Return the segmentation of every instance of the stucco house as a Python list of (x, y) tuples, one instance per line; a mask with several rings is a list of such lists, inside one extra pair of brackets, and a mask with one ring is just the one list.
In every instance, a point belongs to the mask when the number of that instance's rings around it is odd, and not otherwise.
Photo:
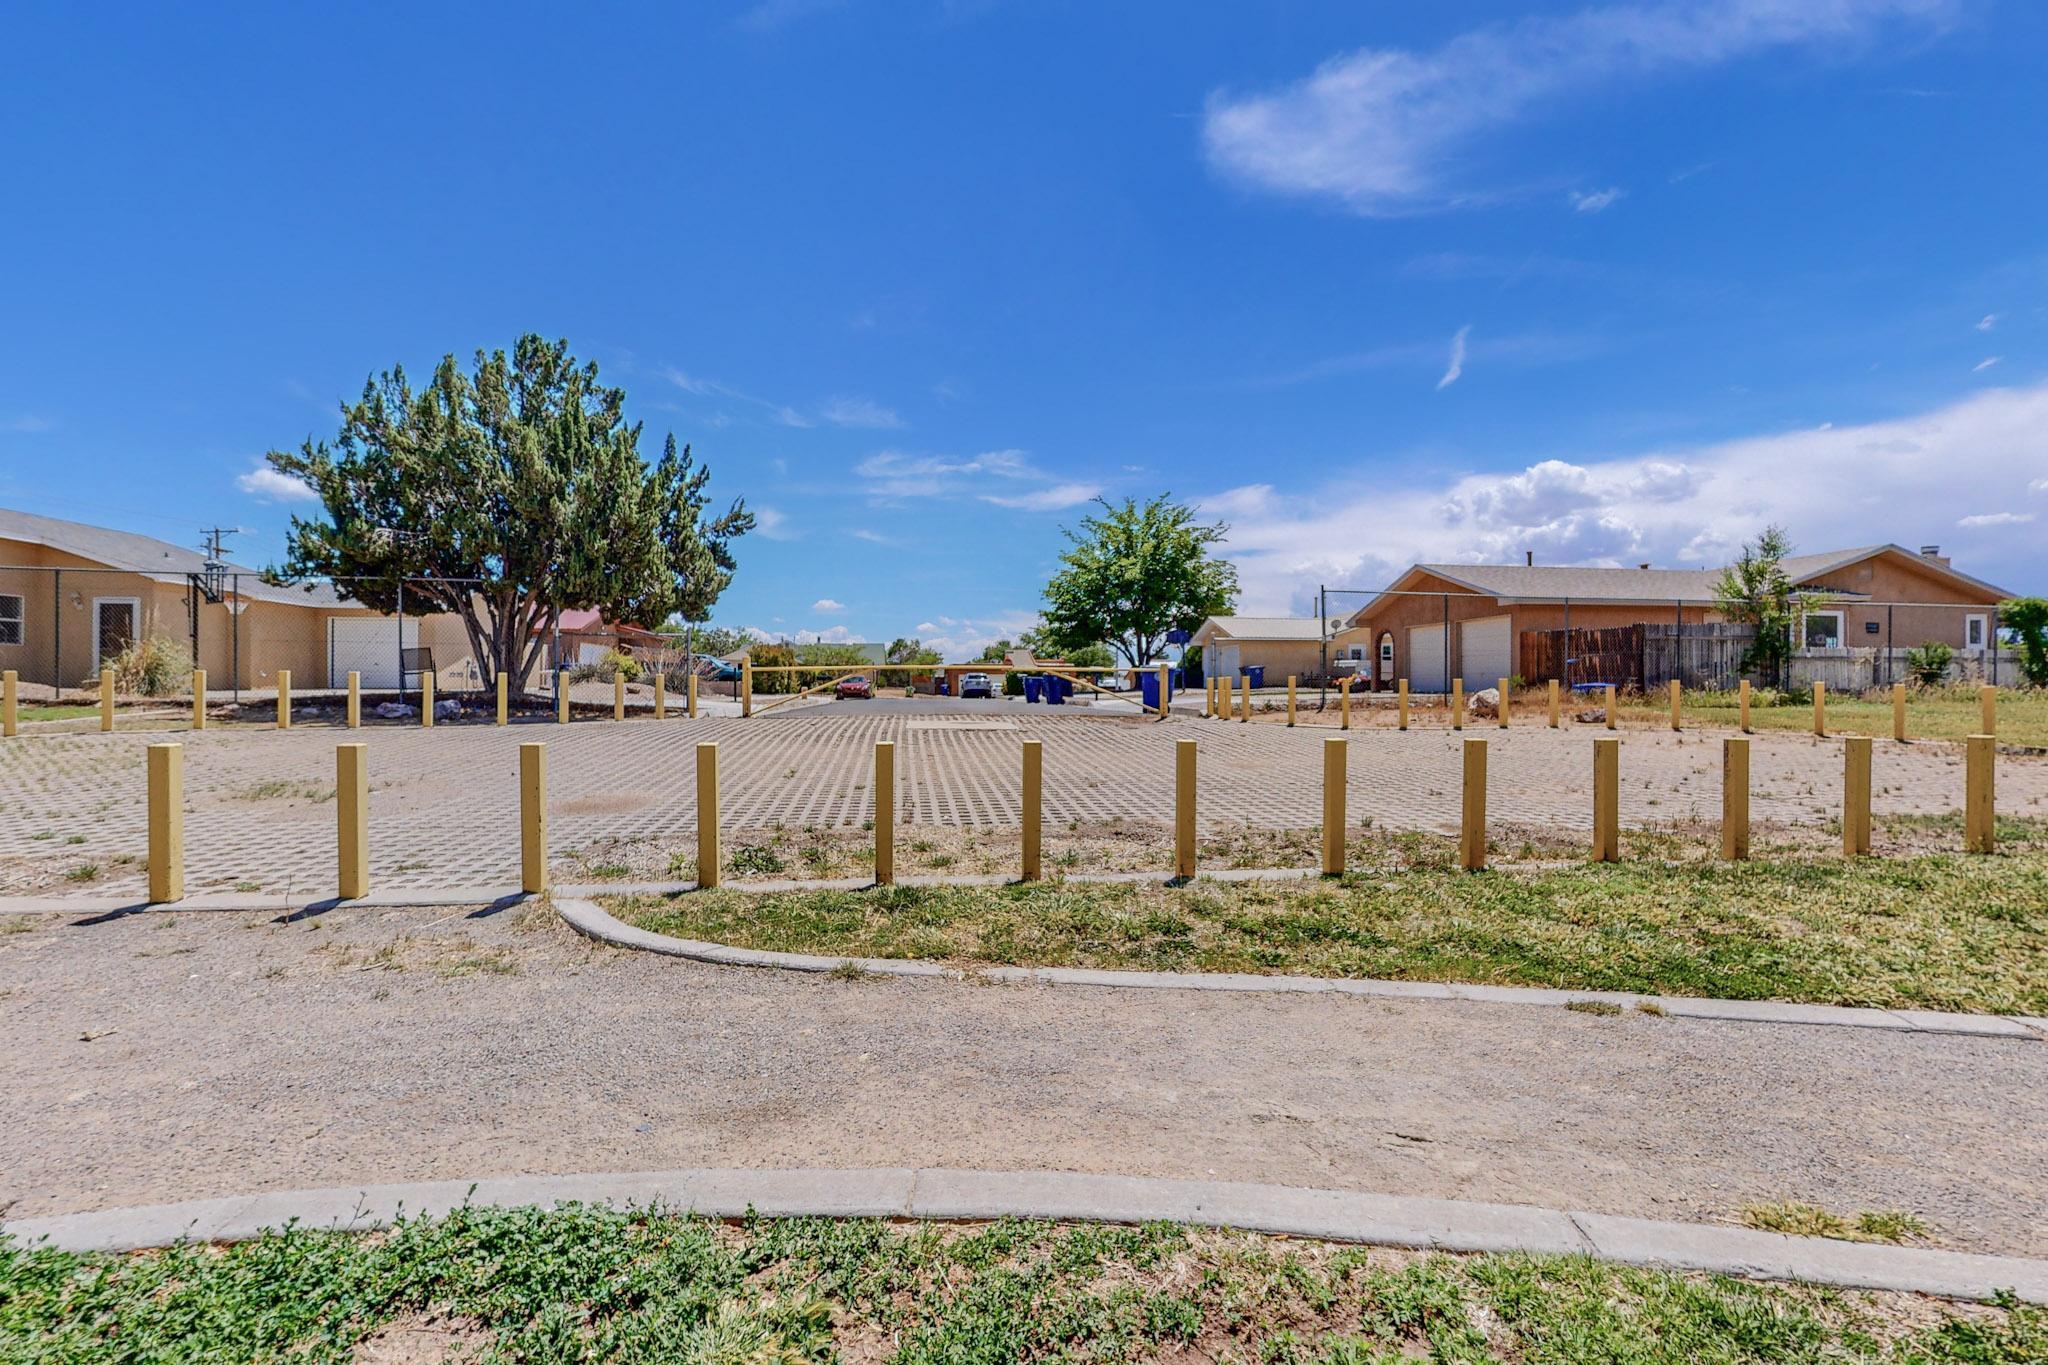
[[(1492, 685), (1503, 676), (1532, 676), (1522, 664), (1534, 636), (1569, 631), (1576, 652), (1581, 632), (1640, 626), (1678, 638), (1707, 635), (1725, 618), (1712, 606), (1720, 568), (1538, 566), (1528, 561), (1520, 565), (1416, 564), (1345, 620), (1329, 641), (1333, 669), (1356, 668), (1379, 690), (1405, 677), (1414, 691), (1437, 692), (1459, 677), (1468, 690)], [(1933, 545), (1916, 552), (1892, 543), (1789, 557), (1781, 564), (1796, 588), (1811, 596), (1795, 644), (1809, 656), (1895, 654), (1932, 641), (1947, 643), (1967, 662), (1991, 648), (1993, 607), (2012, 593), (1960, 571)]]
[(1190, 648), (1200, 650), (1204, 677), (1238, 677), (1245, 668), (1263, 667), (1268, 685), (1279, 685), (1287, 676), (1314, 677), (1322, 675), (1325, 640), (1344, 628), (1344, 619), (1334, 617), (1325, 624), (1314, 617), (1211, 616), (1190, 636)]
[(162, 637), (191, 649), (212, 690), (273, 688), (279, 670), (290, 670), (295, 688), (340, 687), (349, 671), (361, 672), (364, 686), (374, 689), (397, 687), (404, 648), (429, 648), (444, 669), (470, 658), (466, 634), (455, 616), (399, 619), (345, 602), (327, 583), (284, 587), (264, 582), (259, 571), (235, 564), (211, 565), (200, 552), (142, 535), (0, 508), (0, 668), (15, 670), (29, 686), (78, 687), (96, 675), (101, 666), (139, 638)]

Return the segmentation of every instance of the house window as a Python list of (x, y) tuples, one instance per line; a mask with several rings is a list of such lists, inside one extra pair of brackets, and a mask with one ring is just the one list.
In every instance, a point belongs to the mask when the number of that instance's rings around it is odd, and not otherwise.
[(1970, 614), (1965, 617), (1964, 648), (1974, 651), (1982, 651), (1985, 646), (1987, 619), (1983, 614)]
[(1802, 639), (1804, 648), (1840, 648), (1843, 643), (1843, 613), (1839, 611), (1812, 611), (1803, 614)]
[(24, 628), (24, 598), (19, 595), (0, 595), (0, 645), (22, 645)]

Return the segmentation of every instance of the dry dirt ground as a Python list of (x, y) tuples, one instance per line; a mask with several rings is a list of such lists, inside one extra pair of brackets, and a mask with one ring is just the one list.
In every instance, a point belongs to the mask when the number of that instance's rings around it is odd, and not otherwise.
[(1665, 1218), (1727, 1220), (1745, 1204), (1794, 1197), (1843, 1211), (1900, 1207), (1922, 1215), (1945, 1245), (2048, 1256), (2048, 1047), (2035, 1043), (1821, 1027), (1747, 1025), (1480, 1004), (840, 979), (684, 963), (587, 944), (538, 906), (495, 914), (340, 911), (287, 923), (248, 914), (137, 914), (89, 924), (71, 916), (0, 920), (0, 1207), (17, 1217), (252, 1191), (406, 1179), (721, 1165), (928, 1165), (1224, 1178), (1523, 1203)]

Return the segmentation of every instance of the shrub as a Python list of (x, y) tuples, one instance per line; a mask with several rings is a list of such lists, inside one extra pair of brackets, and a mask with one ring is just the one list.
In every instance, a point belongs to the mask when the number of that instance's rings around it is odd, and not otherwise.
[(1998, 607), (2000, 625), (2013, 631), (2020, 648), (2022, 671), (2033, 686), (2048, 687), (2048, 600), (2036, 597), (2003, 600)]
[(622, 675), (629, 682), (638, 681), (642, 671), (640, 663), (631, 655), (616, 649), (608, 649), (595, 663), (580, 665), (570, 671), (571, 681), (609, 681), (615, 675)]
[(1024, 682), (1022, 674), (1013, 670), (1003, 674), (1002, 691), (1005, 696), (1021, 696), (1024, 692)]
[(767, 846), (751, 845), (737, 848), (730, 857), (729, 866), (736, 874), (773, 875), (785, 870), (786, 863), (775, 850)]
[(1952, 647), (1942, 642), (1930, 641), (1908, 651), (1905, 662), (1907, 669), (1921, 686), (1937, 686), (1945, 681), (1954, 655)]
[[(134, 641), (113, 658), (103, 661), (103, 666), (113, 669), (117, 691), (131, 695), (162, 696), (180, 692), (190, 687), (194, 665), (188, 647), (163, 636), (152, 636)], [(97, 679), (88, 679), (87, 686), (96, 683)]]

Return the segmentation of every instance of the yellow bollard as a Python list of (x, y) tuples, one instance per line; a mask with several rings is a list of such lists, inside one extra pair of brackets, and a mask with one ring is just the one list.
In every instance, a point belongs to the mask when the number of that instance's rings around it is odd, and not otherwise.
[(654, 675), (654, 717), (657, 721), (664, 720), (666, 712), (665, 689), (665, 672), (658, 669)]
[(102, 668), (100, 676), (99, 688), (100, 732), (109, 733), (114, 730), (115, 691), (113, 670), (109, 668)]
[(182, 785), (182, 745), (175, 743), (160, 743), (147, 746), (147, 809), (148, 818), (147, 873), (148, 900), (153, 904), (180, 901), (184, 894), (183, 802)]
[(1239, 690), (1239, 711), (1238, 718), (1241, 723), (1248, 722), (1251, 716), (1252, 704), (1252, 692), (1249, 675), (1241, 675), (1241, 684)]
[(567, 672), (558, 669), (555, 674), (557, 709), (557, 724), (566, 724), (570, 722), (569, 682)]
[(686, 704), (687, 716), (693, 719), (698, 716), (698, 676), (693, 670), (688, 676), (686, 682)]
[(1619, 739), (1602, 737), (1594, 740), (1593, 831), (1592, 861), (1619, 862), (1618, 790), (1619, 782)]
[(1749, 858), (1750, 840), (1750, 740), (1745, 737), (1724, 738), (1722, 798), (1722, 830), (1721, 855), (1724, 860), (1739, 861)]
[(1605, 703), (1604, 707), (1605, 727), (1610, 730), (1616, 729), (1618, 725), (1617, 687), (1609, 683), (1605, 688)]
[(623, 672), (614, 672), (614, 721), (623, 721), (625, 705), (625, 683)]
[(1214, 718), (1216, 705), (1216, 680), (1208, 677), (1205, 681), (1205, 693), (1204, 718)]
[(894, 745), (892, 741), (878, 741), (875, 746), (873, 779), (875, 854), (875, 882), (879, 885), (891, 885), (895, 882), (893, 859), (895, 824), (895, 780)]
[(1450, 701), (1451, 726), (1455, 730), (1462, 730), (1465, 710), (1462, 678), (1452, 679)]
[(1348, 742), (1340, 738), (1326, 738), (1323, 748), (1322, 871), (1325, 876), (1339, 876), (1345, 871), (1347, 822), (1346, 807), (1348, 760)]
[(1040, 880), (1042, 874), (1041, 851), (1042, 825), (1042, 787), (1043, 753), (1041, 741), (1034, 739), (1023, 741), (1021, 800), (1022, 830), (1021, 879), (1028, 882)]
[(1404, 677), (1398, 683), (1397, 705), (1398, 713), (1398, 728), (1403, 731), (1409, 729), (1409, 680)]
[(1463, 792), (1460, 846), (1460, 866), (1467, 871), (1482, 870), (1486, 864), (1487, 740), (1469, 736), (1463, 743)]
[(1351, 680), (1347, 678), (1343, 681), (1340, 692), (1340, 728), (1347, 731), (1351, 728)]
[(1892, 712), (1894, 741), (1903, 743), (1907, 741), (1907, 688), (1904, 682), (1896, 682), (1892, 688)]
[(421, 674), (421, 722), (423, 727), (430, 728), (434, 725), (435, 695), (435, 675), (431, 670)]
[(0, 673), (0, 737), (15, 737), (18, 733), (18, 671), (10, 669)]
[(1739, 727), (1746, 735), (1751, 729), (1750, 714), (1751, 696), (1749, 679), (1742, 679), (1739, 683), (1738, 691), (1739, 699)]
[(1159, 720), (1165, 720), (1169, 713), (1169, 694), (1170, 670), (1168, 665), (1161, 664), (1156, 669), (1159, 704)]
[(743, 658), (742, 669), (742, 717), (751, 717), (753, 704), (752, 669), (751, 657)]
[(361, 727), (361, 697), (359, 672), (351, 671), (347, 675), (347, 697), (345, 707), (345, 722), (348, 729), (356, 729)]
[(1669, 683), (1670, 727), (1673, 732), (1680, 732), (1682, 728), (1682, 688), (1679, 680), (1673, 679)]
[(1193, 878), (1196, 870), (1196, 795), (1197, 763), (1195, 741), (1184, 739), (1177, 742), (1175, 769), (1175, 876), (1182, 879)]
[(1287, 724), (1290, 728), (1296, 725), (1297, 679), (1296, 675), (1289, 675), (1287, 679)]
[(1990, 685), (1982, 685), (1979, 690), (1980, 700), (1980, 733), (1996, 737), (1996, 725), (1997, 687)]
[(1843, 851), (1845, 856), (1853, 857), (1870, 854), (1871, 846), (1871, 775), (1872, 741), (1868, 736), (1849, 736), (1844, 738)]
[(1816, 681), (1813, 685), (1813, 699), (1814, 703), (1813, 720), (1813, 734), (1822, 737), (1826, 736), (1825, 715), (1826, 684), (1822, 681)]
[(529, 894), (545, 893), (548, 886), (546, 793), (546, 746), (539, 742), (525, 742), (520, 744), (521, 879), (522, 892)]
[(289, 670), (279, 670), (277, 674), (276, 719), (276, 729), (289, 729), (291, 725), (291, 674)]
[(192, 677), (193, 710), (191, 728), (196, 731), (205, 730), (207, 718), (206, 709), (207, 674), (204, 669), (194, 669)]
[(721, 884), (722, 874), (719, 805), (718, 748), (715, 742), (700, 742), (696, 748), (697, 856), (697, 886), (704, 888), (715, 888)]
[(366, 747), (362, 742), (339, 744), (336, 749), (338, 882), (336, 895), (343, 900), (358, 899), (368, 894), (368, 841), (367, 830), (368, 796)]
[(1503, 678), (1498, 681), (1497, 689), (1499, 697), (1497, 712), (1499, 729), (1510, 728), (1511, 696), (1510, 679)]
[(1995, 848), (1995, 737), (1981, 734), (1966, 738), (1966, 805), (1965, 810), (1966, 852), (1991, 854)]
[(1548, 724), (1551, 729), (1560, 729), (1561, 721), (1560, 683), (1556, 678), (1548, 681)]
[(509, 719), (509, 675), (502, 670), (495, 675), (495, 723), (499, 726), (507, 726)]

